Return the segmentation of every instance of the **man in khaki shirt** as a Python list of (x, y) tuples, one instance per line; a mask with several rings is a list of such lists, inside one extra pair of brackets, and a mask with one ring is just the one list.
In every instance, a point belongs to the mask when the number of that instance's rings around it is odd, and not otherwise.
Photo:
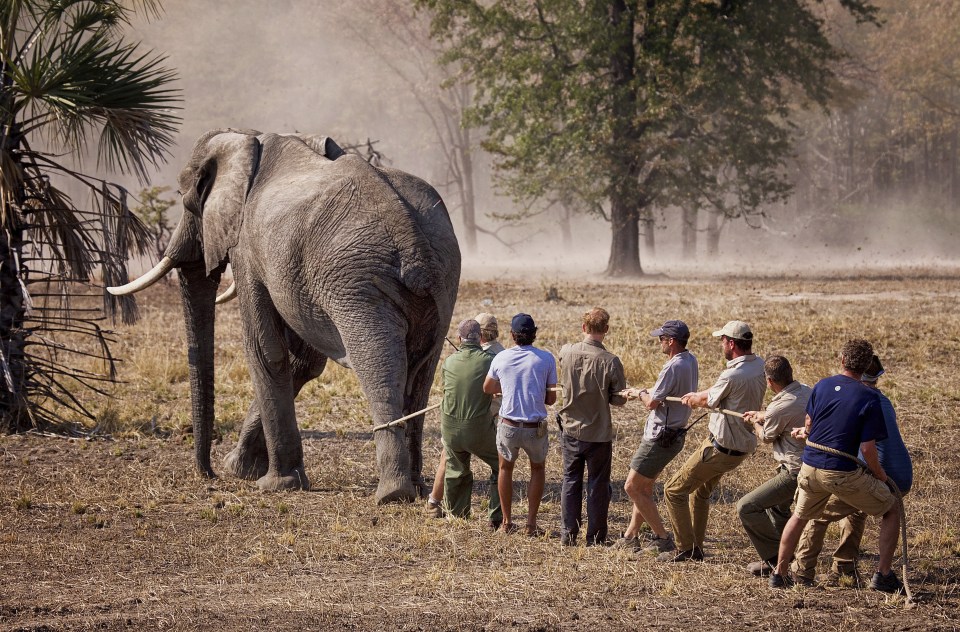
[[(738, 417), (715, 412), (711, 414), (709, 425), (710, 435), (687, 460), (681, 468), (665, 485), (664, 493), (674, 533), (676, 549), (659, 554), (658, 561), (673, 562), (703, 559), (703, 543), (705, 538), (710, 496), (723, 475), (737, 467), (757, 447), (757, 437)], [(762, 360), (752, 353), (753, 334), (748, 324), (741, 321), (730, 321), (720, 330), (713, 332), (713, 337), (719, 337), (727, 366), (711, 389), (686, 394), (681, 399), (683, 404), (692, 407), (721, 408), (737, 412), (756, 410), (762, 406), (766, 385)]]
[(587, 546), (602, 545), (607, 541), (613, 440), (615, 433), (611, 422), (610, 405), (622, 406), (627, 399), (619, 393), (625, 388), (624, 369), (619, 358), (605, 349), (602, 342), (608, 330), (609, 314), (603, 308), (595, 308), (582, 315), (583, 342), (565, 345), (560, 351), (560, 382), (563, 388), (564, 404), (557, 415), (562, 427), (561, 442), (564, 470), (561, 507), (562, 515), (561, 543), (566, 546), (574, 546), (582, 521), (583, 485), (584, 470), (587, 469)]
[(794, 380), (791, 364), (784, 356), (772, 355), (765, 360), (764, 368), (767, 384), (775, 395), (764, 411), (749, 411), (744, 414), (744, 421), (762, 442), (772, 444), (773, 455), (778, 464), (776, 475), (740, 499), (737, 505), (738, 515), (750, 539), (760, 556), (760, 561), (748, 564), (748, 570), (758, 576), (768, 576), (776, 563), (782, 531), (791, 514), (790, 508), (796, 491), (804, 442), (791, 437), (791, 429), (803, 427), (811, 388)]

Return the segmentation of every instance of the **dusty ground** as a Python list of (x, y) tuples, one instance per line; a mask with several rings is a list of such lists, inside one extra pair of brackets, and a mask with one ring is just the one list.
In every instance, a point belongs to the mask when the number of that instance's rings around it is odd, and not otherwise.
[[(742, 570), (755, 557), (733, 511), (736, 499), (772, 474), (772, 458), (764, 449), (723, 480), (711, 515), (705, 563), (666, 565), (611, 549), (561, 548), (557, 535), (536, 539), (487, 533), (481, 503), (486, 487), (478, 482), (473, 521), (424, 520), (420, 506), (374, 506), (375, 475), (369, 421), (352, 375), (334, 368), (305, 390), (298, 403), (311, 492), (260, 494), (252, 483), (230, 479), (204, 480), (193, 474), (191, 436), (181, 430), (189, 411), (179, 305), (171, 288), (152, 289), (143, 299), (144, 322), (123, 331), (119, 354), (127, 360), (115, 400), (87, 400), (100, 413), (98, 438), (91, 440), (33, 436), (0, 436), (0, 630), (144, 629), (228, 630), (291, 629), (690, 629), (943, 630), (959, 628), (960, 545), (957, 446), (960, 435), (960, 322), (955, 313), (960, 276), (914, 271), (870, 279), (717, 279), (620, 284), (591, 281), (471, 282), (463, 285), (455, 320), (486, 310), (505, 318), (520, 310), (532, 313), (541, 327), (540, 345), (553, 351), (578, 337), (580, 313), (598, 303), (615, 315), (608, 347), (623, 357), (631, 385), (650, 385), (663, 361), (646, 333), (667, 318), (683, 317), (694, 332), (691, 347), (701, 360), (701, 388), (715, 378), (723, 362), (709, 332), (735, 316), (755, 324), (758, 353), (780, 352), (790, 357), (800, 380), (811, 384), (835, 370), (837, 350), (844, 339), (858, 334), (875, 342), (889, 372), (880, 383), (896, 405), (917, 472), (914, 491), (907, 499), (912, 586), (923, 603), (909, 611), (901, 598), (848, 588), (772, 591)], [(239, 344), (236, 305), (227, 305), (218, 320), (218, 423), (224, 439), (215, 445), (217, 463), (235, 442), (235, 426), (250, 398)], [(630, 510), (621, 486), (643, 425), (634, 403), (617, 412), (611, 533), (624, 528)], [(540, 523), (556, 532), (559, 525), (559, 454), (553, 441)], [(425, 475), (431, 478), (439, 452), (438, 419), (428, 414)], [(526, 462), (520, 462), (515, 511), (525, 511)], [(876, 523), (870, 521), (863, 568), (872, 572)], [(689, 439), (682, 460), (706, 431), (701, 425)], [(563, 300), (542, 300), (552, 284)]]

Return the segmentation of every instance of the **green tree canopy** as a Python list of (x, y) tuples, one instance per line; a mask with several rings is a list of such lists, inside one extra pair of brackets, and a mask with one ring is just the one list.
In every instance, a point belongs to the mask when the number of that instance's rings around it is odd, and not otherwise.
[[(77, 296), (76, 283), (87, 284), (98, 271), (107, 286), (126, 282), (125, 260), (130, 250), (141, 252), (148, 244), (143, 226), (127, 208), (126, 190), (80, 170), (81, 160), (88, 151), (96, 156), (98, 166), (133, 173), (145, 182), (148, 168), (163, 160), (179, 120), (171, 109), (179, 99), (179, 92), (170, 87), (175, 73), (162, 66), (163, 59), (121, 39), (121, 30), (136, 9), (156, 12), (160, 6), (152, 0), (0, 0), (0, 224), (0, 426), (17, 429), (57, 417), (43, 403), (51, 399), (89, 416), (73, 392), (76, 383), (96, 389), (99, 381), (113, 378), (113, 360), (107, 345), (108, 339), (90, 310), (70, 310), (71, 297)], [(107, 376), (83, 372), (69, 356), (70, 346), (54, 342), (56, 333), (93, 335), (110, 372)], [(118, 306), (126, 321), (135, 317), (135, 304), (128, 300), (115, 301), (104, 292), (103, 311), (112, 316)], [(89, 195), (89, 204), (76, 203), (70, 193), (79, 190)], [(45, 290), (31, 294), (31, 285), (43, 283)]]
[[(446, 41), (449, 61), (459, 63), (476, 89), (477, 105), (470, 112), (472, 123), (485, 125), (489, 134), (484, 147), (496, 154), (505, 187), (517, 200), (560, 196), (606, 216), (612, 224), (612, 244), (607, 273), (614, 276), (642, 274), (639, 253), (639, 221), (652, 217), (655, 206), (701, 204), (730, 215), (755, 213), (762, 204), (784, 198), (790, 187), (783, 174), (783, 159), (790, 149), (792, 108), (798, 103), (826, 105), (834, 87), (832, 65), (839, 56), (826, 37), (820, 2), (803, 0), (504, 0), (489, 2), (465, 0), (417, 0), (432, 16), (433, 35)], [(864, 0), (838, 0), (843, 9), (862, 21), (873, 20), (874, 9)]]

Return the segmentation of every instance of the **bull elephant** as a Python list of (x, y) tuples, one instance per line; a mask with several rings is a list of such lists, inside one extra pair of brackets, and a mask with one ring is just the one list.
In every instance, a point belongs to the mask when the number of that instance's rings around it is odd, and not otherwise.
[[(201, 136), (178, 180), (185, 210), (161, 262), (137, 281), (109, 291), (120, 295), (144, 289), (176, 267), (179, 273), (186, 325), (197, 464), (203, 475), (215, 476), (210, 461), (214, 403), (214, 303), (221, 274), (231, 264), (242, 317), (244, 344), (255, 396), (236, 445), (225, 460), (225, 468), (241, 478), (255, 478), (260, 489), (309, 488), (293, 400), (303, 384), (321, 373), (328, 358), (356, 371), (375, 424), (385, 423), (425, 407), (456, 298), (462, 258), (446, 208), (437, 192), (422, 180), (397, 170), (373, 167), (358, 156), (345, 154), (330, 138), (312, 136), (265, 134), (253, 131), (216, 130)], [(374, 432), (379, 479), (376, 501), (414, 500), (422, 489), (422, 415), (404, 426)]]

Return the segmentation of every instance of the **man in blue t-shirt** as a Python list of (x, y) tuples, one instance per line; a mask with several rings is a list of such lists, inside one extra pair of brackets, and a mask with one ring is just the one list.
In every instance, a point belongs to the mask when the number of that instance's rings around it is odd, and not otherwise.
[[(795, 576), (810, 581), (814, 579), (817, 562), (829, 523), (842, 521), (839, 544), (833, 554), (832, 567), (827, 577), (827, 583), (840, 584), (845, 577), (852, 585), (859, 585), (860, 581), (857, 565), (866, 521), (865, 513), (835, 497), (828, 502), (821, 517), (807, 524), (800, 539), (792, 569)], [(871, 364), (861, 378), (863, 384), (876, 390), (879, 396), (888, 438), (877, 442), (878, 457), (882, 467), (904, 496), (912, 487), (913, 471), (911, 459), (901, 435), (892, 403), (877, 387), (877, 381), (884, 372), (880, 359), (874, 354)]]
[(511, 321), (511, 335), (516, 345), (495, 355), (483, 385), (484, 392), (488, 394), (503, 393), (497, 430), (497, 448), (499, 456), (498, 488), (503, 516), (501, 530), (508, 532), (515, 530), (512, 520), (512, 493), (514, 465), (520, 450), (526, 451), (530, 461), (531, 473), (528, 491), (528, 512), (525, 534), (538, 536), (537, 515), (545, 483), (545, 463), (548, 451), (547, 418), (546, 406), (556, 402), (557, 371), (555, 358), (548, 352), (534, 347), (537, 329), (531, 315), (519, 313)]
[[(891, 568), (899, 533), (899, 512), (894, 496), (886, 484), (887, 476), (879, 461), (876, 442), (888, 438), (878, 393), (860, 382), (863, 373), (868, 369), (873, 357), (873, 348), (866, 340), (854, 339), (844, 344), (841, 355), (841, 373), (816, 383), (808, 402), (805, 428), (796, 429), (794, 437), (807, 439), (798, 479), (798, 490), (794, 512), (787, 524), (781, 538), (777, 567), (770, 577), (770, 587), (775, 588), (788, 587), (793, 581), (787, 575), (787, 570), (804, 528), (809, 520), (820, 517), (832, 495), (870, 515), (882, 515), (879, 542), (879, 558), (878, 570), (871, 583), (872, 588), (886, 592), (898, 592), (903, 586)], [(819, 449), (814, 443), (852, 456), (859, 450), (870, 471), (861, 470), (854, 461)]]

